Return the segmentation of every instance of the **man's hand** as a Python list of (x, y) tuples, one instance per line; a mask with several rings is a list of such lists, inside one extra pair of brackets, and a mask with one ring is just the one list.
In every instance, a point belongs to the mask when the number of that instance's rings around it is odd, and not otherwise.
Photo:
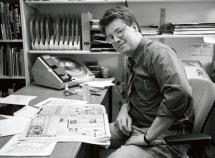
[(117, 129), (118, 130), (124, 134), (128, 136), (130, 135), (131, 129), (132, 120), (130, 116), (128, 114), (127, 104), (123, 104), (121, 108), (117, 117), (114, 125)]
[(125, 143), (125, 145), (148, 145), (144, 140), (144, 135), (140, 134), (141, 135), (132, 135)]
[(141, 135), (133, 135), (126, 141), (125, 145), (140, 145), (138, 146), (145, 145), (164, 145), (167, 143), (163, 140), (160, 140), (156, 139), (158, 140), (153, 140), (153, 141), (149, 143), (151, 144), (147, 144), (144, 140), (144, 134), (139, 134)]

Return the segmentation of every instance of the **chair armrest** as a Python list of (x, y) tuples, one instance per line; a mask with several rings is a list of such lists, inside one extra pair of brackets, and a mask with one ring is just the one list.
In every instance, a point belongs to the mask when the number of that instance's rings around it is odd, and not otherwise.
[(211, 136), (207, 134), (199, 133), (195, 134), (191, 133), (192, 134), (185, 134), (177, 135), (167, 136), (163, 139), (165, 140), (167, 144), (171, 145), (184, 144), (204, 144), (209, 143), (212, 139), (212, 137)]

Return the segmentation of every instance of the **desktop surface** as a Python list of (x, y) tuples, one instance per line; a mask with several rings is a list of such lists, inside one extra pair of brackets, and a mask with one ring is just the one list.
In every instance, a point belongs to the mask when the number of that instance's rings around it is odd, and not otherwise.
[[(81, 96), (77, 94), (66, 96), (65, 97), (64, 90), (60, 90), (52, 89), (35, 85), (29, 85), (13, 93), (16, 95), (24, 95), (37, 96), (37, 98), (36, 98), (31, 101), (30, 100), (29, 106), (32, 106), (50, 97), (72, 99), (82, 100), (82, 96)], [(46, 157), (53, 158), (75, 158), (80, 157), (79, 152), (80, 151), (83, 144), (82, 142), (58, 142), (53, 151), (51, 155), (52, 156), (40, 156), (40, 158), (48, 158)], [(104, 89), (98, 92), (99, 95), (90, 95), (90, 98), (89, 103), (100, 104), (102, 103), (106, 96), (106, 94), (108, 90)], [(6, 143), (8, 142), (11, 137), (12, 136), (7, 136), (5, 137), (1, 137), (0, 140), (0, 147), (1, 147)], [(33, 158), (37, 158), (39, 157), (33, 156), (29, 156), (28, 157)], [(26, 158), (26, 156), (18, 156), (21, 157)], [(69, 89), (77, 88), (78, 87), (73, 87)], [(0, 156), (0, 158), (6, 157), (4, 156)], [(7, 156), (7, 158), (10, 158), (10, 156)]]

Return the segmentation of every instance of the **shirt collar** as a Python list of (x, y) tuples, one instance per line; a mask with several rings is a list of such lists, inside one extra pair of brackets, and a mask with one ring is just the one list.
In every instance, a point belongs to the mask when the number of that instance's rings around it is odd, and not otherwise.
[(140, 59), (143, 53), (146, 48), (146, 46), (149, 46), (147, 45), (152, 43), (152, 41), (147, 39), (143, 37), (140, 41), (138, 45), (133, 54), (132, 58), (135, 63), (139, 63), (138, 62)]

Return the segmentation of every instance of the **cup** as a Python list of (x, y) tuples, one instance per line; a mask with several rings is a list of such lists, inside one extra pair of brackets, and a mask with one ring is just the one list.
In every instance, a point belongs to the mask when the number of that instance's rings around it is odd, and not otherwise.
[(90, 99), (90, 94), (89, 85), (87, 84), (83, 84), (82, 87), (82, 100), (88, 101), (89, 103)]
[(111, 75), (111, 69), (107, 67), (101, 67), (101, 73), (103, 78), (109, 78)]

